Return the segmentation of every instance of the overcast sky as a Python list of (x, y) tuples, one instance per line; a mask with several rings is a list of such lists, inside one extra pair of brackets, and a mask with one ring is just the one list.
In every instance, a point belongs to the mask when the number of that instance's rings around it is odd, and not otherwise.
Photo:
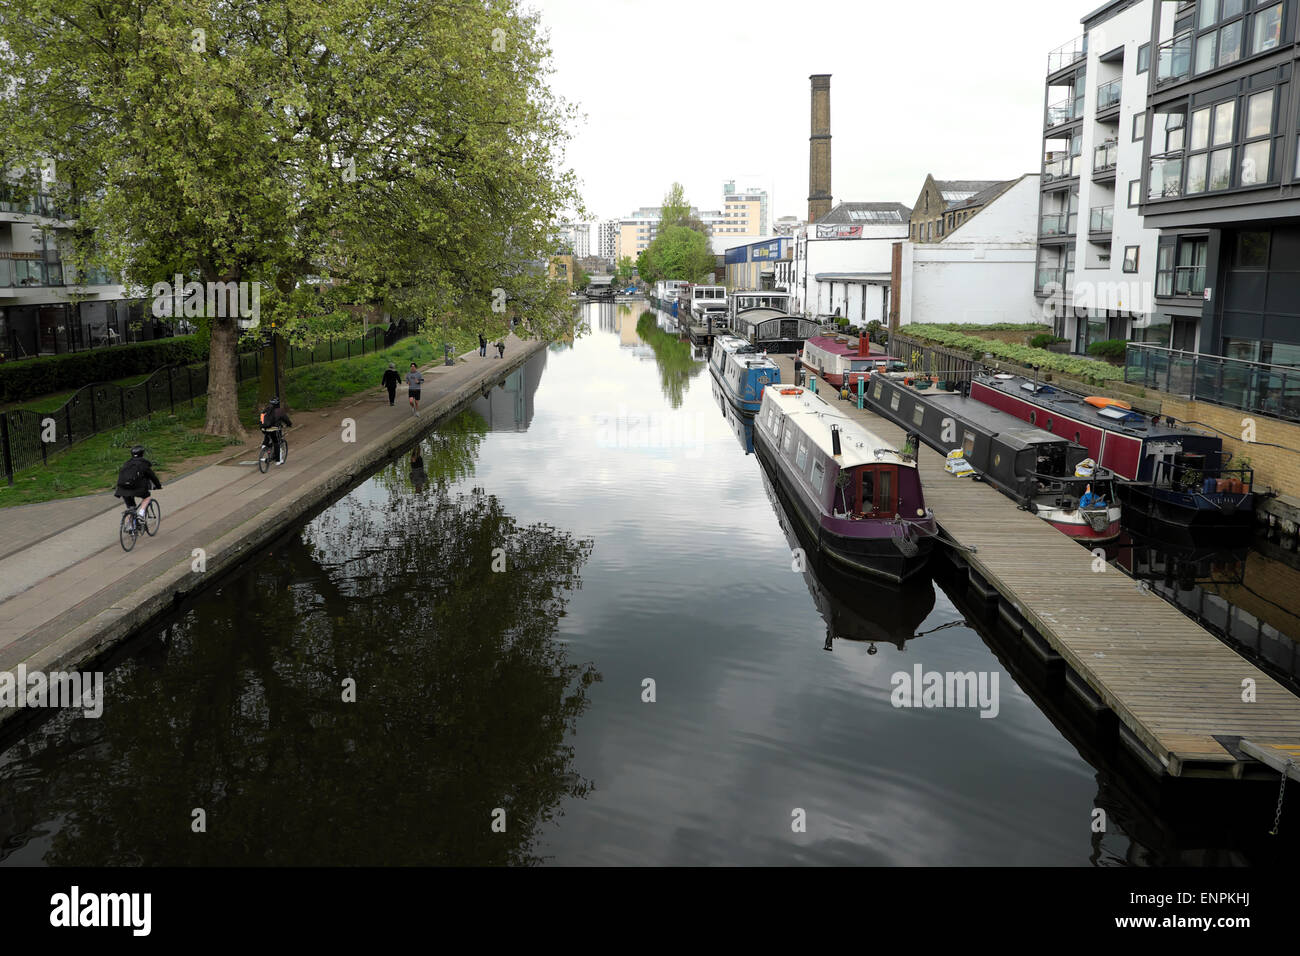
[(719, 209), (724, 180), (767, 188), (773, 200), (771, 216), (806, 215), (810, 73), (830, 73), (834, 200), (914, 202), (928, 171), (943, 179), (1007, 179), (1040, 169), (1044, 84), (1048, 52), (1082, 33), (1081, 18), (1101, 5), (1101, 0), (942, 0), (887, 2), (875, 0), (532, 0), (550, 31), (556, 91), (587, 115), (568, 151), (568, 162), (582, 181), (589, 213), (595, 218), (623, 217), (640, 205), (657, 205), (673, 179), (681, 181), (692, 204), (703, 209)]

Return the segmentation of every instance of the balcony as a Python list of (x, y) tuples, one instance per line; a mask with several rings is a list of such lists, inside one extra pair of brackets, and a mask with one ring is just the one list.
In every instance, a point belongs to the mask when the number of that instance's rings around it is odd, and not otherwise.
[(1043, 170), (1043, 180), (1045, 184), (1059, 180), (1071, 178), (1077, 176), (1077, 157), (1057, 152), (1048, 154)]
[(1047, 110), (1045, 128), (1049, 129), (1066, 124), (1082, 117), (1084, 113), (1084, 106), (1082, 97), (1071, 96), (1049, 106)]
[(1158, 271), (1156, 278), (1156, 295), (1163, 297), (1177, 296), (1182, 297), (1201, 298), (1204, 293), (1206, 277), (1206, 267), (1202, 265), (1191, 265)]
[(1118, 143), (1113, 141), (1101, 144), (1094, 149), (1093, 166), (1094, 177), (1101, 176), (1114, 177), (1118, 156)]
[(1037, 269), (1035, 290), (1036, 294), (1050, 294), (1067, 291), (1074, 272), (1062, 268), (1041, 266)]
[(1089, 230), (1090, 234), (1111, 234), (1113, 227), (1113, 206), (1090, 208)]
[(1051, 237), (1068, 236), (1073, 232), (1070, 214), (1063, 212), (1051, 214), (1045, 214), (1040, 217), (1040, 227), (1039, 234), (1043, 237)]
[(6, 259), (0, 259), (0, 289), (31, 289), (63, 286), (61, 263), (48, 263), (41, 260), (25, 259)]
[(1300, 421), (1300, 368), (1251, 362), (1212, 355), (1178, 351), (1151, 345), (1129, 343), (1126, 354), (1125, 381), (1192, 399), (1293, 421)]
[(1157, 50), (1157, 70), (1156, 83), (1157, 87), (1187, 79), (1191, 74), (1192, 54), (1192, 33), (1186, 33), (1162, 43)]
[(1098, 86), (1096, 111), (1099, 113), (1116, 108), (1121, 104), (1122, 80), (1116, 80)]
[(1048, 75), (1052, 75), (1073, 65), (1085, 59), (1087, 54), (1087, 35), (1085, 34), (1077, 37), (1048, 54)]

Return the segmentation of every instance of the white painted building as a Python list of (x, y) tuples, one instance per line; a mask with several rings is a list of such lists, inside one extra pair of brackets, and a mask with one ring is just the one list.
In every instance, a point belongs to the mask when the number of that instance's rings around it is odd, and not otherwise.
[(1144, 228), (1139, 209), (1149, 70), (1155, 57), (1150, 45), (1153, 0), (1113, 0), (1084, 19), (1085, 34), (1049, 55), (1038, 262), (1033, 288), (1058, 334), (1068, 339), (1074, 351), (1084, 353), (1091, 342), (1140, 337), (1153, 315), (1158, 230)]
[(840, 203), (814, 224), (804, 228), (796, 240), (792, 268), (796, 312), (812, 318), (840, 315), (848, 318), (853, 325), (864, 325), (871, 321), (887, 322), (889, 309), (893, 245), (908, 238), (910, 209), (901, 203)]
[(901, 242), (900, 282), (898, 292), (900, 324), (944, 322), (990, 324), (1005, 322), (1024, 323), (1042, 322), (1043, 309), (1033, 292), (1033, 280), (1038, 246), (1036, 229), (1041, 176), (1029, 174), (1014, 181), (982, 207), (977, 215), (947, 231), (939, 242)]
[(619, 224), (617, 220), (601, 220), (597, 226), (596, 248), (593, 255), (613, 261), (616, 254), (619, 231)]

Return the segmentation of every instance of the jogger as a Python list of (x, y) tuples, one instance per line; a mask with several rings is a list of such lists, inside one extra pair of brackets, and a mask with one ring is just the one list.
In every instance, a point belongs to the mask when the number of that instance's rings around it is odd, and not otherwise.
[(418, 407), (421, 394), (421, 388), (424, 378), (418, 369), (416, 363), (412, 362), (406, 377), (408, 388), (409, 403), (412, 410), (413, 414), (418, 414)]

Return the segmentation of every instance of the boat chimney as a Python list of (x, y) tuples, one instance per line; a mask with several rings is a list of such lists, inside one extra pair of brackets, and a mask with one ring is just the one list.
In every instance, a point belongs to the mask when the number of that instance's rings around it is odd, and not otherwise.
[(870, 353), (869, 334), (865, 328), (860, 330), (858, 342), (858, 357), (867, 357)]
[(832, 425), (831, 432), (833, 456), (838, 460), (842, 456), (841, 441), (839, 427)]

